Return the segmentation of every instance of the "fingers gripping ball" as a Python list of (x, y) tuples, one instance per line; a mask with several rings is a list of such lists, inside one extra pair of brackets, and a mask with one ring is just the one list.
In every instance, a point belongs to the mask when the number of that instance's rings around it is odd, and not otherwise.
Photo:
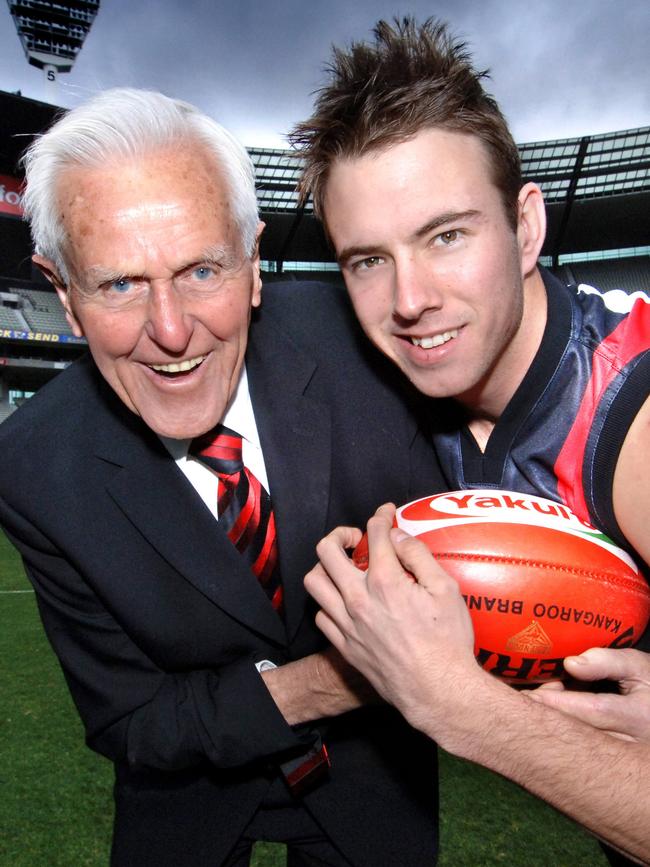
[[(471, 615), (475, 633), (475, 655), (482, 667), (509, 682), (526, 685), (564, 677), (563, 657), (580, 653), (593, 646), (626, 647), (637, 642), (650, 618), (650, 589), (631, 558), (599, 531), (582, 521), (565, 506), (540, 497), (495, 490), (468, 490), (436, 495), (412, 502), (396, 510), (395, 525), (421, 539), (449, 574), (457, 580)], [(365, 536), (354, 551), (353, 559), (360, 568), (368, 568), (367, 540)]]

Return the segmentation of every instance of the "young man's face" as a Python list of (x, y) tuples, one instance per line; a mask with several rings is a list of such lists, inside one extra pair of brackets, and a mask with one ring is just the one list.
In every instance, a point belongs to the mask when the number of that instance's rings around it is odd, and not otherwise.
[(341, 159), (332, 165), (325, 190), (324, 216), (357, 316), (370, 339), (398, 366), (421, 392), (432, 397), (455, 396), (471, 407), (498, 401), (500, 393), (508, 390), (513, 369), (530, 362), (521, 328), (525, 313), (523, 277), (531, 263), (522, 256), (526, 230), (515, 233), (508, 223), (500, 193), (492, 181), (487, 154), (481, 142), (473, 136), (433, 129), (422, 131), (411, 139), (355, 159)]
[[(86, 337), (97, 367), (122, 401), (156, 433), (177, 438), (190, 438), (206, 432), (220, 420), (237, 384), (246, 348), (251, 308), (260, 303), (259, 261), (242, 250), (241, 235), (230, 205), (231, 193), (215, 160), (198, 146), (152, 153), (145, 159), (89, 169), (70, 170), (60, 182), (60, 205), (69, 242), (67, 259), (71, 275), (71, 291), (59, 291), (74, 333)], [(35, 260), (51, 272), (56, 266), (38, 256)]]

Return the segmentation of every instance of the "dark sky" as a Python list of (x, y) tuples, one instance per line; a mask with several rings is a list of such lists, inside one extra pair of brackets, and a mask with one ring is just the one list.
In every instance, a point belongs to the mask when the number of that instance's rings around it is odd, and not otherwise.
[(0, 89), (71, 107), (96, 90), (119, 85), (152, 88), (194, 103), (229, 127), (246, 145), (285, 146), (284, 135), (293, 124), (310, 113), (312, 92), (320, 85), (331, 46), (365, 38), (378, 18), (411, 13), (421, 20), (432, 12), (450, 22), (455, 33), (468, 41), (478, 65), (491, 70), (490, 89), (507, 115), (517, 141), (526, 142), (650, 125), (650, 2), (646, 0), (440, 0), (435, 3), (411, 0), (406, 6), (392, 0), (153, 0), (101, 0), (100, 12), (71, 74), (60, 76), (57, 94), (47, 94), (42, 72), (28, 65), (4, 0), (0, 0)]

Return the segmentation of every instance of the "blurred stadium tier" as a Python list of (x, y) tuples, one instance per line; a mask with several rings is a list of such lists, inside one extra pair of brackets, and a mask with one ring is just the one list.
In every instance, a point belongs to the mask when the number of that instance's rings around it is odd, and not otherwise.
[[(560, 140), (520, 144), (524, 178), (539, 183), (547, 201), (548, 233), (540, 261), (567, 283), (587, 283), (605, 290), (650, 291), (650, 127)], [(56, 294), (32, 264), (29, 231), (21, 216), (20, 195), (22, 176), (18, 158), (34, 136), (46, 129), (62, 109), (0, 90), (0, 422), (54, 375), (85, 351), (85, 342), (72, 336)], [(267, 225), (260, 248), (265, 281), (317, 279), (340, 282), (340, 276), (331, 251), (309, 204), (298, 209), (295, 191), (300, 165), (290, 150), (248, 149), (256, 166), (258, 198), (262, 218)]]

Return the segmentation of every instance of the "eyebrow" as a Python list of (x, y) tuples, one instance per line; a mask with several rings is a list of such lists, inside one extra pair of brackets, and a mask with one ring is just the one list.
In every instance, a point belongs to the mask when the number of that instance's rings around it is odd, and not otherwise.
[(237, 250), (231, 245), (214, 245), (205, 249), (201, 258), (194, 262), (189, 263), (184, 267), (179, 270), (185, 270), (193, 265), (198, 265), (204, 262), (211, 264), (219, 264), (227, 268), (235, 266), (238, 261)]
[[(175, 272), (175, 276), (193, 267), (199, 266), (204, 263), (218, 265), (227, 269), (236, 265), (238, 260), (235, 250), (229, 245), (213, 245), (203, 250), (199, 258), (183, 263)], [(144, 275), (131, 273), (127, 270), (116, 270), (97, 265), (88, 269), (86, 276), (86, 282), (93, 287), (98, 287), (123, 279), (136, 279), (144, 277)]]
[[(410, 236), (409, 240), (416, 240), (447, 224), (464, 220), (474, 220), (480, 216), (480, 211), (473, 209), (469, 209), (461, 212), (453, 211), (445, 212), (436, 216), (420, 227), (415, 230)], [(352, 258), (358, 256), (363, 256), (376, 255), (383, 245), (352, 245), (343, 249), (337, 257), (340, 266), (344, 265)]]
[(107, 283), (111, 283), (124, 278), (127, 276), (124, 271), (118, 271), (100, 266), (93, 266), (87, 270), (83, 278), (83, 286), (78, 288), (86, 293), (91, 292)]
[(446, 212), (439, 215), (428, 222), (413, 233), (411, 237), (415, 239), (419, 238), (449, 223), (467, 220), (472, 220), (481, 215), (477, 209), (470, 209), (462, 212)]

